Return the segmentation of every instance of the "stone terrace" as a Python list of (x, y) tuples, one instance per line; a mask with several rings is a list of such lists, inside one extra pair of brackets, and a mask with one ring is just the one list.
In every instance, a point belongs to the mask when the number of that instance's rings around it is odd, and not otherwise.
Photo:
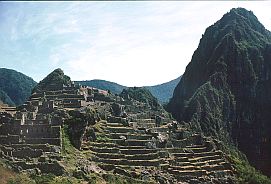
[(153, 178), (156, 180), (170, 181), (174, 183), (181, 182), (191, 182), (198, 183), (211, 182), (226, 183), (231, 180), (233, 173), (231, 165), (225, 158), (224, 154), (213, 146), (213, 144), (198, 134), (192, 134), (184, 128), (179, 126), (175, 126), (173, 121), (166, 117), (160, 117), (159, 124), (157, 121), (157, 115), (142, 103), (136, 102), (138, 106), (128, 105), (124, 108), (127, 113), (127, 118), (113, 116), (109, 116), (106, 123), (102, 124), (106, 134), (96, 135), (101, 137), (95, 142), (88, 142), (83, 144), (82, 149), (86, 151), (90, 151), (93, 155), (93, 161), (98, 162), (100, 167), (106, 170), (120, 174), (140, 179)]
[(16, 171), (22, 171), (35, 174), (52, 172), (58, 175), (62, 175), (65, 171), (62, 161), (61, 151), (62, 149), (62, 128), (64, 119), (55, 112), (61, 111), (76, 110), (80, 111), (88, 106), (100, 112), (100, 118), (105, 120), (100, 126), (103, 131), (95, 132), (96, 141), (83, 141), (81, 147), (82, 153), (89, 153), (92, 155), (88, 160), (98, 164), (103, 170), (143, 180), (147, 180), (151, 179), (163, 183), (176, 183), (180, 182), (199, 183), (228, 183), (233, 175), (233, 170), (231, 164), (225, 159), (225, 155), (210, 141), (198, 134), (192, 133), (186, 128), (169, 118), (168, 114), (161, 108), (157, 110), (151, 109), (147, 104), (130, 99), (126, 100), (118, 96), (110, 95), (105, 91), (83, 86), (73, 86), (63, 86), (62, 90), (52, 88), (50, 91), (42, 91), (38, 93), (34, 93), (25, 104), (16, 109), (12, 108), (2, 109), (0, 117), (0, 156), (8, 160)]
[(38, 93), (34, 93), (22, 106), (16, 108), (14, 107), (2, 107), (0, 111), (0, 154), (1, 158), (7, 158), (15, 170), (20, 171), (25, 171), (29, 173), (45, 173), (52, 172), (59, 175), (63, 174), (64, 169), (61, 163), (62, 135), (61, 136), (62, 130), (63, 118), (55, 115), (54, 112), (59, 110), (78, 109), (93, 102), (87, 99), (93, 95), (88, 93), (100, 92), (92, 88), (87, 88), (80, 86), (76, 86), (63, 86), (62, 90), (52, 88), (50, 91), (42, 91)]

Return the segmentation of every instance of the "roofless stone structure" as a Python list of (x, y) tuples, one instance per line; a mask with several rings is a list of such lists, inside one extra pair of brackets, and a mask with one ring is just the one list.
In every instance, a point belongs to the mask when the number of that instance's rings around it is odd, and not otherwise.
[[(64, 78), (66, 83), (58, 82), (54, 85), (55, 80), (50, 77), (42, 81), (42, 85), (36, 87), (28, 101), (15, 109), (6, 107), (2, 109), (0, 116), (0, 156), (8, 161), (15, 170), (33, 174), (50, 173), (57, 175), (62, 175), (71, 171), (67, 168), (64, 139), (67, 133), (71, 142), (77, 149), (79, 155), (73, 166), (75, 177), (82, 174), (86, 178), (91, 172), (106, 173), (113, 173), (130, 177), (138, 180), (165, 183), (189, 182), (198, 183), (222, 183), (231, 182), (234, 177), (234, 170), (224, 154), (212, 140), (191, 131), (185, 126), (171, 119), (168, 113), (160, 106), (153, 108), (150, 104), (143, 101), (138, 101), (132, 98), (127, 94), (123, 96), (114, 95), (102, 90), (73, 84), (72, 82), (67, 81), (67, 77), (60, 76), (65, 74), (57, 70), (58, 74), (49, 74), (59, 79)], [(95, 172), (90, 168), (96, 167)]]

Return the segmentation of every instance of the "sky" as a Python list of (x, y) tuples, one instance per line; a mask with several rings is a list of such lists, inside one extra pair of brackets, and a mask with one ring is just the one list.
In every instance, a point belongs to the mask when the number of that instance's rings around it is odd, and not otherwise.
[(0, 67), (13, 69), (28, 75), (38, 82), (56, 68), (64, 69), (65, 74), (70, 76), (72, 80), (83, 80), (100, 79), (107, 80), (128, 86), (139, 86), (154, 85), (169, 81), (178, 77), (184, 73), (186, 67), (199, 43), (201, 37), (207, 27), (213, 24), (232, 8), (241, 7), (252, 10), (259, 20), (267, 29), (271, 31), (271, 1), (172, 1), (168, 2), (164, 1), (132, 1), (90, 2), (0, 2)]

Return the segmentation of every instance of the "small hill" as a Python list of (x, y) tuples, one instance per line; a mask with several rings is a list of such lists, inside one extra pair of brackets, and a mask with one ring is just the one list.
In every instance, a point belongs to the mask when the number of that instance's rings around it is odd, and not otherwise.
[(58, 89), (62, 89), (64, 84), (65, 85), (68, 86), (72, 84), (72, 83), (69, 76), (65, 75), (63, 71), (59, 68), (57, 69), (56, 69), (47, 76), (41, 81), (37, 84), (33, 90), (33, 92), (38, 92), (46, 90)]
[(32, 90), (36, 84), (36, 82), (31, 78), (21, 73), (14, 70), (4, 68), (0, 68), (0, 99), (1, 101), (10, 105), (20, 105), (24, 103), (30, 95)]
[(130, 87), (128, 88), (123, 90), (119, 95), (125, 98), (132, 98), (136, 100), (147, 104), (153, 109), (157, 109), (160, 105), (158, 101), (151, 93), (147, 88), (143, 87)]
[[(160, 103), (165, 103), (169, 101), (173, 94), (173, 91), (176, 86), (180, 80), (181, 76), (178, 78), (162, 84), (151, 86), (145, 86), (152, 94), (152, 95), (156, 97)], [(100, 80), (96, 79), (95, 80), (77, 81), (75, 81), (75, 83), (79, 83), (82, 85), (90, 86), (93, 87), (105, 90), (109, 90), (113, 93), (115, 94), (119, 94), (121, 93), (123, 89), (127, 89), (129, 87), (121, 85), (120, 84), (104, 80)]]

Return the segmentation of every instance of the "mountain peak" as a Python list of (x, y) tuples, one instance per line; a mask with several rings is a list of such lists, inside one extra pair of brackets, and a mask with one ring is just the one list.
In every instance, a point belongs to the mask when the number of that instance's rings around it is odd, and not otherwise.
[(259, 22), (257, 18), (252, 11), (250, 11), (244, 8), (234, 8), (232, 9), (227, 13), (223, 15), (223, 17), (217, 22), (224, 21), (241, 20), (246, 20), (244, 21), (250, 20), (257, 21)]
[(72, 83), (70, 77), (64, 74), (63, 70), (59, 68), (56, 69), (48, 75), (41, 81), (38, 84), (34, 89), (33, 92), (36, 92), (45, 90), (56, 89), (62, 89), (63, 85), (69, 86)]
[[(239, 149), (245, 153), (253, 165), (265, 173), (271, 176), (271, 159), (267, 156), (271, 154), (270, 149), (265, 149), (265, 144), (270, 145), (271, 141), (262, 143), (261, 139), (266, 136), (269, 141), (271, 136), (261, 128), (264, 127), (271, 131), (270, 120), (271, 119), (270, 110), (271, 98), (269, 94), (271, 90), (271, 79), (270, 75), (271, 71), (270, 63), (271, 59), (271, 43), (271, 35), (258, 20), (256, 16), (250, 11), (243, 8), (235, 8), (224, 15), (221, 19), (211, 26), (207, 28), (203, 36), (197, 49), (194, 53), (191, 61), (187, 67), (183, 76), (176, 88), (167, 108), (177, 120), (187, 122), (195, 129), (202, 131), (205, 135), (214, 136), (228, 143), (233, 142), (237, 143)], [(255, 141), (257, 144), (250, 144)]]
[(251, 16), (251, 15), (255, 17), (256, 17), (253, 13), (253, 12), (244, 8), (240, 7), (236, 8), (232, 8), (229, 13), (231, 13), (243, 16)]
[(225, 33), (220, 35), (224, 36), (225, 34), (230, 34), (238, 41), (242, 40), (242, 38), (257, 41), (257, 37), (261, 37), (258, 39), (261, 39), (266, 36), (270, 36), (270, 32), (267, 30), (265, 28), (259, 21), (252, 11), (249, 11), (243, 8), (233, 8), (227, 13), (218, 21), (212, 26), (210, 28), (214, 27), (217, 31)]

